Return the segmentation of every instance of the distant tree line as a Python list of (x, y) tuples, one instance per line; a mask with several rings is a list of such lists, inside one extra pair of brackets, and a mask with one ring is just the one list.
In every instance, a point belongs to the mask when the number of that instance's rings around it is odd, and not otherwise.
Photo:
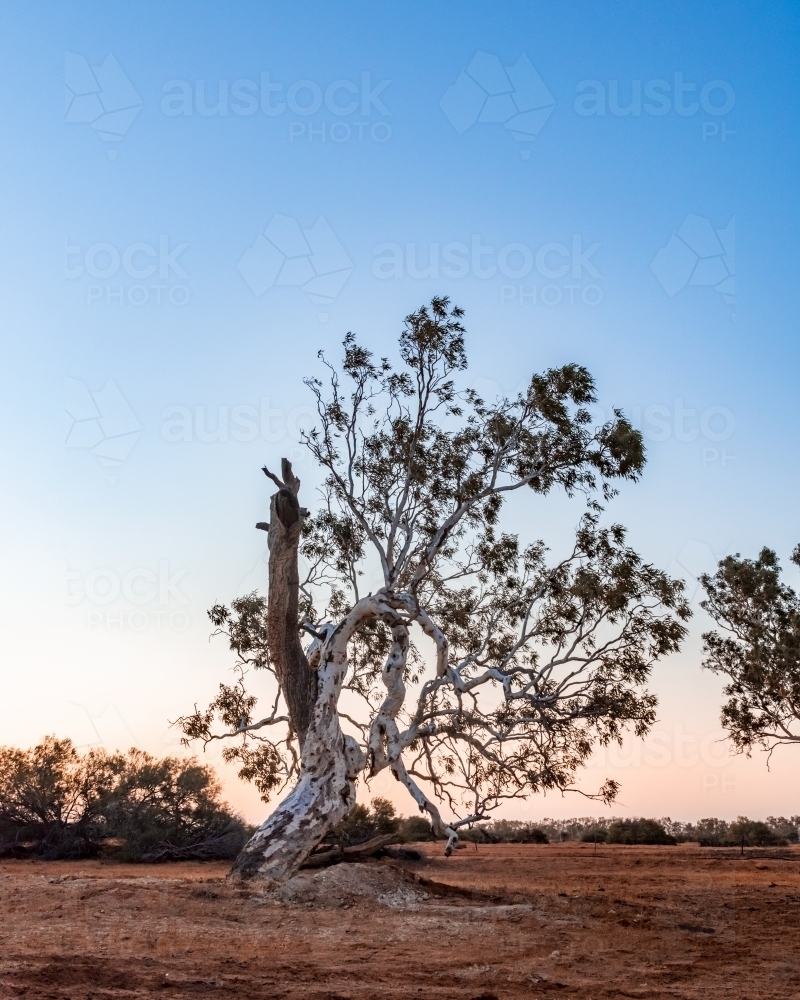
[(585, 817), (559, 820), (547, 818), (538, 823), (502, 820), (476, 825), (464, 838), (487, 843), (518, 842), (544, 843), (554, 841), (580, 840), (586, 842), (636, 844), (670, 844), (686, 842), (697, 842), (704, 846), (739, 846), (744, 838), (745, 846), (779, 846), (797, 842), (800, 838), (800, 815), (789, 818), (769, 816), (765, 822), (742, 817), (730, 822), (715, 818), (704, 818), (695, 823), (674, 821), (668, 817), (659, 820), (643, 818), (626, 819), (617, 817), (605, 818)]
[[(199, 765), (195, 759), (156, 758), (134, 748), (125, 754), (93, 749), (81, 754), (68, 739), (47, 738), (30, 750), (0, 747), (0, 857), (59, 859), (102, 857), (121, 861), (208, 860), (234, 858), (250, 834), (244, 823), (220, 799), (220, 786), (211, 767)], [(462, 840), (477, 843), (541, 843), (572, 841), (627, 844), (670, 844), (692, 841), (711, 846), (776, 846), (799, 842), (800, 817), (770, 817), (764, 822), (741, 817), (732, 822), (710, 817), (691, 824), (670, 820), (583, 817), (559, 820), (547, 818), (537, 823), (499, 819), (462, 830)], [(398, 844), (434, 840), (433, 825), (423, 816), (400, 817), (389, 800), (375, 796), (370, 805), (356, 804), (325, 838), (325, 844), (348, 848), (390, 833)]]
[[(587, 817), (559, 820), (547, 818), (538, 823), (499, 819), (489, 823), (476, 824), (461, 833), (461, 840), (478, 843), (541, 843), (572, 841), (625, 844), (669, 844), (697, 842), (704, 846), (740, 846), (744, 837), (745, 846), (779, 846), (797, 842), (800, 838), (800, 815), (789, 818), (769, 816), (765, 822), (742, 817), (730, 822), (715, 818), (706, 818), (692, 824), (668, 819), (606, 817)], [(397, 815), (390, 801), (376, 796), (369, 807), (359, 804), (352, 808), (326, 840), (344, 847), (363, 843), (383, 834), (394, 833), (398, 842), (413, 842), (434, 839), (431, 824), (421, 816), (403, 817)]]
[(62, 859), (104, 856), (124, 861), (234, 858), (249, 836), (244, 824), (220, 800), (220, 787), (212, 769), (192, 761), (169, 757), (158, 759), (134, 748), (124, 755), (94, 748), (81, 755), (70, 740), (48, 737), (31, 750), (0, 747), (0, 857), (30, 857), (46, 859)]

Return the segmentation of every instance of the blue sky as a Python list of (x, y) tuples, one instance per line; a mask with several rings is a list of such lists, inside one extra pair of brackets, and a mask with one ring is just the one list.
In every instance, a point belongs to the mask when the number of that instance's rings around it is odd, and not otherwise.
[[(690, 580), (730, 550), (753, 554), (766, 543), (786, 558), (800, 538), (797, 520), (798, 217), (797, 8), (789, 4), (509, 4), (411, 4), (388, 10), (369, 4), (99, 4), (4, 4), (0, 36), (2, 239), (0, 243), (2, 515), (1, 741), (26, 745), (52, 730), (86, 743), (136, 743), (161, 754), (177, 743), (167, 721), (211, 694), (230, 663), (222, 644), (209, 644), (205, 608), (265, 582), (265, 540), (252, 527), (265, 513), (269, 488), (258, 468), (290, 453), (310, 489), (318, 478), (297, 443), (310, 401), (301, 381), (351, 328), (376, 351), (391, 352), (403, 316), (434, 294), (447, 294), (466, 309), (471, 366), (466, 381), (489, 393), (514, 391), (531, 371), (573, 360), (588, 366), (598, 380), (599, 415), (621, 405), (643, 429), (650, 459), (641, 484), (625, 488), (611, 509), (644, 556)], [(720, 681), (699, 671), (700, 613), (684, 654), (655, 671), (663, 731), (674, 750), (667, 764), (598, 762), (621, 772), (624, 810), (684, 816), (780, 813), (793, 810), (790, 749), (773, 759), (707, 763), (720, 703)], [(576, 506), (556, 500), (510, 513), (520, 531), (559, 540), (579, 516)], [(521, 806), (519, 815), (570, 814), (586, 806), (552, 799)], [(233, 782), (228, 793), (253, 818), (261, 807)]]

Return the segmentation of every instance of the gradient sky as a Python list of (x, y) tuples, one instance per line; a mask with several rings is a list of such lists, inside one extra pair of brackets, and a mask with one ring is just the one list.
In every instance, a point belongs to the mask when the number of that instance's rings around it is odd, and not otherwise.
[[(266, 537), (252, 528), (266, 514), (270, 488), (259, 469), (289, 454), (309, 490), (320, 479), (297, 443), (310, 403), (301, 378), (315, 373), (318, 348), (334, 352), (349, 329), (379, 352), (391, 353), (404, 315), (438, 293), (466, 308), (469, 384), (488, 394), (515, 391), (534, 370), (576, 360), (598, 380), (598, 418), (620, 405), (644, 431), (649, 460), (641, 483), (626, 486), (609, 511), (647, 559), (686, 578), (694, 597), (697, 575), (727, 553), (773, 546), (785, 562), (798, 540), (798, 437), (798, 8), (788, 3), (402, 4), (212, 3), (5, 3), (0, 10), (2, 237), (0, 242), (2, 546), (0, 742), (26, 746), (50, 731), (90, 743), (176, 753), (178, 738), (168, 721), (211, 696), (232, 662), (223, 642), (210, 642), (205, 608), (266, 583)], [(615, 813), (699, 817), (798, 813), (796, 750), (729, 759), (718, 731), (721, 680), (700, 670), (700, 634), (709, 623), (699, 608), (685, 650), (654, 672), (660, 719), (652, 742), (597, 759), (581, 781), (591, 789), (612, 775), (624, 785)], [(509, 511), (516, 529), (557, 544), (579, 517), (579, 507), (555, 497)], [(595, 804), (549, 796), (508, 811), (519, 818), (597, 813)], [(226, 795), (253, 820), (264, 814), (256, 795), (226, 775)]]

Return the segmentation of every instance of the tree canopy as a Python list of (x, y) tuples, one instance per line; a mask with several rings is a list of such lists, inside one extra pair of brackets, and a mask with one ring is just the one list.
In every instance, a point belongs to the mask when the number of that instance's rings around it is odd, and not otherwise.
[[(738, 751), (749, 754), (755, 746), (770, 750), (781, 744), (800, 743), (800, 596), (781, 580), (780, 564), (775, 551), (764, 547), (755, 560), (743, 558), (737, 553), (722, 560), (713, 576), (707, 574), (700, 578), (708, 596), (701, 604), (721, 630), (704, 633), (704, 667), (729, 678), (723, 692), (728, 698), (722, 709), (721, 720)], [(800, 565), (800, 546), (796, 546), (791, 558), (796, 565)]]

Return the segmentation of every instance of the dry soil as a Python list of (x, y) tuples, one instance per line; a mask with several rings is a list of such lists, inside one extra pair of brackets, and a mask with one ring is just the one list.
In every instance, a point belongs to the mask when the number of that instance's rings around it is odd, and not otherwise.
[(106, 998), (198, 998), (352, 1000), (482, 1000), (537, 997), (789, 1000), (800, 997), (800, 849), (732, 851), (697, 847), (619, 847), (574, 844), (470, 846), (445, 860), (438, 845), (421, 845), (425, 861), (348, 865), (302, 876), (277, 896), (225, 883), (225, 864), (110, 865), (97, 862), (54, 863), (17, 861), (0, 863), (0, 998), (83, 1000)]

